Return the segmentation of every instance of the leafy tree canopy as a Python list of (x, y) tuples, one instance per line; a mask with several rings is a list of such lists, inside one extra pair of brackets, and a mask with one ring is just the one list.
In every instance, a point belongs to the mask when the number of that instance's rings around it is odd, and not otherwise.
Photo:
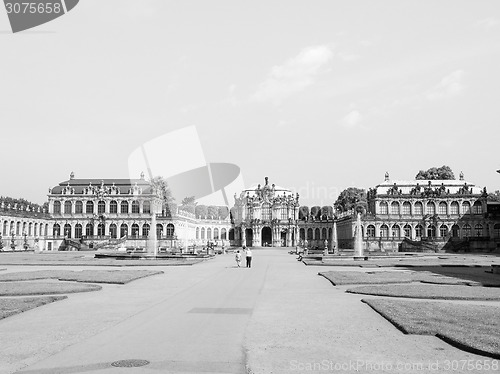
[(194, 214), (195, 212), (195, 208), (197, 203), (194, 196), (190, 196), (192, 197), (186, 197), (181, 201), (180, 208), (183, 210)]
[(342, 191), (334, 204), (335, 210), (343, 212), (359, 207), (360, 206), (366, 209), (367, 205), (366, 194), (365, 190), (354, 187), (350, 187)]
[(449, 166), (444, 165), (438, 168), (437, 167), (433, 167), (425, 171), (421, 169), (416, 176), (415, 179), (420, 180), (454, 180), (455, 178), (454, 174), (452, 170)]
[(174, 211), (176, 206), (175, 201), (173, 197), (166, 181), (164, 177), (158, 176), (151, 179), (150, 182), (152, 186), (154, 192), (162, 201), (163, 209), (169, 214)]

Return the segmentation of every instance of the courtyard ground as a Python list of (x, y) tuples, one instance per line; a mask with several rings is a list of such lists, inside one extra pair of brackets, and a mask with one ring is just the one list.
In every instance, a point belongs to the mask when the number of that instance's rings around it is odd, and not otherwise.
[[(236, 268), (233, 255), (221, 255), (193, 266), (155, 266), (154, 270), (164, 272), (125, 284), (101, 284), (103, 290), (69, 295), (64, 299), (0, 320), (2, 347), (0, 351), (0, 373), (119, 373), (123, 372), (202, 373), (236, 373), (357, 372), (446, 373), (448, 365), (464, 362), (492, 366), (492, 358), (463, 351), (432, 335), (406, 335), (361, 300), (377, 297), (344, 292), (353, 285), (334, 286), (326, 279), (316, 274), (329, 268), (302, 264), (284, 249), (254, 249), (252, 268)], [(15, 272), (45, 270), (65, 270), (118, 269), (110, 266), (77, 265), (78, 261), (70, 260), (75, 266), (64, 265), (64, 260), (58, 259), (57, 265), (40, 266), (34, 263), (27, 265), (13, 265), (1, 254), (2, 275)], [(135, 364), (130, 359), (144, 360), (134, 362), (147, 365), (131, 369), (121, 369), (115, 366)], [(370, 270), (351, 267), (334, 267), (345, 272)], [(472, 372), (461, 366), (452, 371), (458, 373)], [(482, 301), (477, 304), (499, 305), (494, 301)], [(139, 270), (151, 269), (145, 265), (133, 267)]]

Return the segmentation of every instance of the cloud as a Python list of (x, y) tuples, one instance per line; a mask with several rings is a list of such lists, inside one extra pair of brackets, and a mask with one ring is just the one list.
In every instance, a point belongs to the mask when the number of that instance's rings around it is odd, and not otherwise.
[(330, 62), (333, 56), (333, 51), (327, 46), (322, 45), (304, 48), (297, 56), (290, 59), (282, 65), (274, 66), (265, 81), (261, 83), (258, 89), (251, 97), (251, 101), (259, 101), (257, 102), (269, 101), (278, 104), (287, 98), (301, 91), (314, 84), (316, 76), (322, 72), (322, 68)]
[(464, 74), (463, 70), (456, 70), (442, 79), (440, 83), (435, 86), (427, 92), (426, 97), (429, 100), (438, 100), (450, 98), (461, 94), (464, 90), (464, 86), (462, 80)]
[(357, 110), (353, 109), (340, 121), (343, 126), (348, 127), (353, 127), (357, 125), (363, 118), (362, 114)]
[(359, 60), (360, 56), (356, 54), (342, 53), (342, 52), (338, 54), (339, 58), (346, 62), (350, 62)]
[(490, 18), (483, 19), (476, 22), (477, 25), (481, 27), (488, 28), (492, 28), (498, 26), (500, 23), (500, 21), (497, 19), (492, 17), (488, 17)]

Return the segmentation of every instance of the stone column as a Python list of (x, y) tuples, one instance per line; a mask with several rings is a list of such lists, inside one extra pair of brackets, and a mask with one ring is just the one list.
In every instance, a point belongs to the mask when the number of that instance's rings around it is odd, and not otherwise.
[(337, 226), (336, 221), (334, 221), (333, 226), (331, 242), (331, 245), (333, 250), (333, 254), (335, 255), (339, 254), (338, 247), (337, 230)]

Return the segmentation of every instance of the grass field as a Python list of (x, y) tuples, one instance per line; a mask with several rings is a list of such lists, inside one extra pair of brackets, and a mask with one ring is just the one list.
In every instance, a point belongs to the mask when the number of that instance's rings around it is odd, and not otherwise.
[(461, 349), (495, 358), (500, 358), (500, 307), (451, 303), (442, 302), (380, 299), (363, 299), (363, 301), (406, 334), (435, 335), (456, 346)]
[(400, 285), (396, 284), (388, 285), (373, 285), (361, 286), (349, 289), (345, 292), (351, 293), (372, 295), (379, 296), (400, 297), (407, 298), (430, 299), (457, 300), (500, 300), (500, 288), (477, 287), (454, 285), (447, 285), (425, 284), (410, 284)]
[(0, 296), (16, 296), (39, 295), (44, 295), (61, 294), (82, 292), (95, 291), (99, 290), (103, 287), (93, 284), (65, 282), (53, 281), (48, 281), (40, 281), (0, 282)]
[(480, 283), (461, 279), (456, 277), (452, 277), (431, 273), (433, 272), (419, 272), (399, 270), (394, 270), (392, 271), (373, 271), (369, 272), (357, 271), (331, 271), (317, 273), (321, 276), (325, 277), (334, 285), (368, 284), (410, 283), (411, 282), (421, 282), (456, 285), (480, 285)]
[(4, 298), (0, 299), (0, 319), (2, 319), (40, 306), (60, 300), (66, 299), (68, 296), (45, 296), (43, 297), (31, 297), (9, 298)]
[(137, 270), (85, 270), (81, 271), (61, 270), (43, 270), (39, 271), (21, 272), (0, 274), (0, 282), (22, 281), (29, 280), (52, 279), (58, 279), (62, 281), (71, 281), (91, 283), (102, 283), (125, 284), (137, 279), (163, 273), (163, 271)]

